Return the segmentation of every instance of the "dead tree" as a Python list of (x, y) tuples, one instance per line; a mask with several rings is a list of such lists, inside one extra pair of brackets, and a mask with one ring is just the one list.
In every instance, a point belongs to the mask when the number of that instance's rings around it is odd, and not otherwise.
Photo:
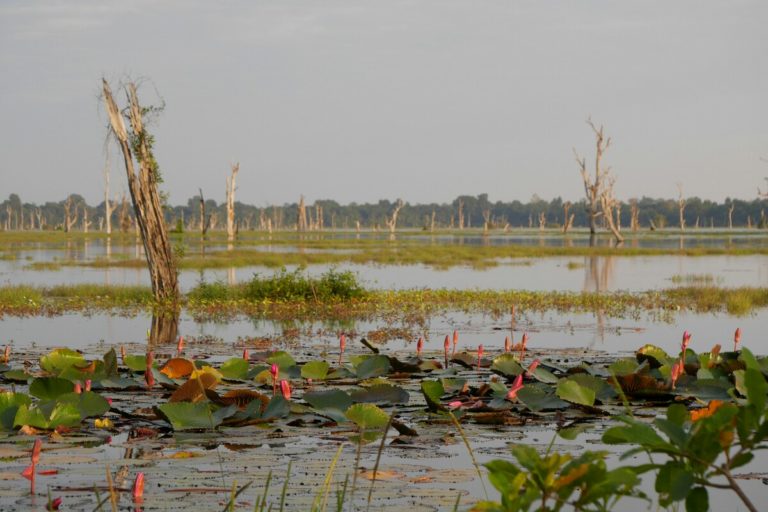
[(199, 188), (199, 197), (200, 195), (199, 208), (200, 218), (199, 227), (202, 237), (205, 237), (210, 223), (210, 216), (206, 216), (206, 209), (204, 197), (203, 193), (201, 188)]
[(239, 170), (239, 163), (236, 163), (231, 166), (231, 175), (227, 178), (226, 183), (227, 186), (226, 191), (227, 235), (228, 242), (234, 240), (235, 234), (235, 211), (234, 206), (235, 200), (236, 180), (236, 176)]
[(546, 227), (546, 212), (541, 211), (538, 215), (539, 230), (543, 231)]
[(682, 183), (677, 183), (678, 193), (678, 199), (679, 223), (680, 230), (683, 231), (685, 230), (685, 223), (684, 212), (686, 205), (686, 201), (683, 196), (683, 190)]
[(572, 205), (570, 201), (566, 201), (563, 205), (564, 216), (564, 220), (563, 227), (562, 231), (564, 234), (568, 232), (572, 226), (576, 214), (569, 213)]
[[(140, 106), (134, 82), (127, 84), (126, 89), (129, 105), (127, 115), (131, 128), (130, 134), (126, 127), (121, 110), (117, 106), (108, 83), (103, 79), (103, 94), (112, 132), (121, 148), (136, 220), (141, 233), (146, 258), (150, 274), (153, 293), (156, 300), (177, 302), (179, 295), (178, 277), (172, 249), (169, 241), (159, 194), (157, 190), (159, 175), (158, 166), (152, 152), (152, 138), (145, 130), (142, 114), (147, 111)], [(139, 168), (137, 174), (135, 168), (134, 157)]]
[(37, 220), (37, 226), (38, 230), (43, 230), (45, 222), (45, 220), (42, 209), (40, 208), (35, 208), (34, 213), (35, 216)]
[(402, 199), (397, 199), (394, 209), (388, 219), (386, 219), (386, 224), (388, 227), (390, 234), (394, 234), (396, 229), (397, 222), (397, 218), (400, 211), (404, 205)]
[(76, 223), (78, 219), (78, 208), (74, 203), (70, 195), (66, 200), (64, 204), (64, 211), (65, 215), (64, 222), (64, 232), (69, 233), (72, 229)]
[(639, 228), (639, 210), (638, 203), (637, 199), (633, 198), (630, 201), (630, 228), (632, 232), (637, 232)]
[(735, 203), (731, 203), (728, 210), (728, 225), (729, 229), (733, 229), (733, 215), (735, 207)]
[(112, 231), (111, 221), (112, 213), (116, 207), (116, 203), (110, 203), (110, 161), (109, 146), (107, 143), (106, 148), (106, 152), (104, 172), (105, 185), (104, 189), (105, 213), (106, 232), (109, 236)]
[(430, 228), (430, 232), (434, 232), (435, 231), (436, 219), (436, 213), (434, 209), (433, 208), (431, 215)]
[(307, 217), (305, 201), (303, 195), (301, 195), (300, 200), (298, 208), (297, 231), (302, 232), (307, 231)]
[(622, 243), (624, 239), (620, 232), (617, 219), (614, 217), (614, 213), (619, 214), (618, 203), (614, 196), (613, 190), (615, 179), (609, 175), (604, 175), (603, 189), (600, 196), (603, 218), (607, 226), (614, 236), (617, 243)]
[(490, 228), (491, 221), (490, 216), (490, 210), (486, 209), (482, 210), (482, 214), (484, 221), (483, 231), (487, 233)]
[(129, 212), (128, 205), (125, 193), (123, 192), (120, 209), (118, 213), (118, 217), (119, 225), (121, 232), (126, 233), (131, 229), (132, 221), (130, 217)]
[(458, 229), (463, 231), (464, 227), (464, 210), (463, 212), (464, 207), (464, 203), (462, 199), (458, 199)]
[(89, 231), (90, 225), (93, 223), (89, 220), (88, 216), (88, 212), (87, 205), (83, 204), (83, 213), (82, 228), (84, 233), (88, 233)]
[(587, 201), (587, 210), (590, 233), (592, 235), (596, 234), (597, 221), (598, 217), (603, 214), (601, 207), (601, 195), (603, 191), (603, 183), (610, 170), (610, 167), (602, 167), (601, 162), (604, 152), (610, 147), (611, 141), (610, 137), (605, 138), (603, 126), (597, 127), (589, 118), (587, 123), (593, 131), (596, 139), (595, 168), (594, 177), (587, 169), (586, 162), (586, 158), (580, 157), (574, 148), (574, 154), (579, 167), (583, 182)]

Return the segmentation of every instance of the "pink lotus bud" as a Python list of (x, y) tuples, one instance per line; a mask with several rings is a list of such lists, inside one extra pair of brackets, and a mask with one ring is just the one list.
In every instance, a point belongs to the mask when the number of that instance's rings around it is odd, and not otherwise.
[(738, 351), (738, 346), (741, 341), (741, 329), (737, 328), (734, 334), (734, 351)]
[(46, 506), (46, 510), (51, 511), (55, 511), (59, 510), (63, 500), (62, 499), (61, 497), (58, 497), (54, 499)]
[(459, 337), (458, 332), (459, 331), (455, 330), (453, 332), (453, 348), (452, 353), (455, 354), (458, 342)]
[(453, 401), (448, 404), (448, 406), (449, 408), (454, 410), (459, 408), (462, 406), (462, 402), (457, 400), (458, 401)]
[(147, 351), (146, 357), (145, 380), (149, 388), (153, 388), (155, 381), (153, 373), (153, 369), (154, 355), (152, 351)]
[(112, 405), (112, 399), (108, 397), (107, 396), (106, 400), (111, 407)]
[(524, 387), (523, 383), (523, 375), (521, 372), (515, 379), (511, 388), (508, 392), (506, 398), (511, 401), (515, 400), (519, 391)]
[(449, 358), (450, 340), (448, 335), (446, 335), (444, 341), (444, 348), (445, 362), (445, 366), (447, 369), (449, 362)]
[(481, 359), (483, 355), (484, 351), (484, 347), (481, 343), (478, 347), (477, 354), (478, 359), (477, 360), (477, 369), (480, 370), (481, 366)]
[(540, 363), (540, 359), (535, 359), (529, 366), (527, 370), (527, 373), (530, 377), (534, 372)]
[(417, 355), (418, 358), (420, 358), (423, 350), (424, 341), (423, 337), (419, 337), (416, 347)]
[(177, 344), (177, 354), (180, 355), (181, 355), (182, 352), (184, 347), (184, 340), (183, 336), (179, 336)]
[(10, 361), (11, 347), (10, 345), (6, 345), (4, 351), (4, 363), (6, 364)]
[(142, 472), (137, 473), (133, 486), (132, 493), (134, 501), (141, 501), (143, 497), (144, 488), (145, 482), (144, 473)]
[(509, 336), (506, 336), (504, 342), (504, 351), (506, 352), (510, 352), (511, 350), (511, 340)]
[(31, 461), (33, 465), (39, 463), (42, 446), (42, 442), (40, 438), (36, 438), (32, 449), (31, 456)]
[(339, 339), (339, 348), (340, 346), (339, 360), (338, 365), (341, 366), (343, 361), (343, 355), (345, 350), (346, 342), (346, 336), (342, 333)]
[(279, 375), (279, 366), (276, 364), (272, 364), (270, 368), (270, 373), (273, 379), (274, 380), (278, 380), (277, 379)]
[(244, 360), (249, 361), (249, 352), (247, 348), (244, 348), (243, 350), (242, 357)]
[(76, 382), (74, 385), (74, 393), (79, 394), (83, 393), (82, 392), (82, 387), (80, 382)]
[(681, 346), (682, 350), (684, 356), (691, 339), (691, 334), (686, 330), (683, 335), (682, 343)]
[(289, 381), (285, 380), (281, 380), (280, 382), (281, 392), (283, 396), (286, 400), (290, 400), (291, 398), (291, 390), (290, 386)]
[(85, 382), (84, 390), (87, 391), (91, 391), (92, 381), (91, 379), (87, 379)]

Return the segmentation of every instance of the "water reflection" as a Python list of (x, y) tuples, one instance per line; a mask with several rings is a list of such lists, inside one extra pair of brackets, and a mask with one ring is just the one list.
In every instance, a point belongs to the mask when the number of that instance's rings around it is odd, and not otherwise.
[(150, 330), (149, 343), (150, 347), (164, 344), (173, 343), (177, 340), (180, 315), (180, 310), (174, 311), (159, 311), (153, 313)]
[(585, 259), (585, 270), (583, 291), (590, 292), (606, 292), (614, 289), (615, 260), (615, 256), (587, 256)]

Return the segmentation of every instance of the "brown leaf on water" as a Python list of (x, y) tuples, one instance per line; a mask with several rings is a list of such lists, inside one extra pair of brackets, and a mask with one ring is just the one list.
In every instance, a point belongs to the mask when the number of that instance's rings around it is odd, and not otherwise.
[(183, 358), (171, 358), (160, 368), (160, 372), (173, 379), (189, 376), (195, 368), (194, 364), (190, 360)]
[[(405, 474), (396, 471), (384, 470), (377, 470), (375, 476), (375, 480), (401, 480), (405, 479)], [(374, 477), (374, 471), (364, 469), (360, 471), (359, 476), (368, 480), (372, 480)]]
[(93, 374), (96, 368), (96, 362), (95, 360), (91, 362), (91, 363), (84, 366), (73, 365), (73, 368), (83, 373), (86, 373)]
[(207, 373), (202, 373), (196, 378), (189, 380), (177, 389), (169, 398), (169, 402), (198, 402), (206, 397), (205, 390), (212, 389), (219, 383), (215, 376)]
[(251, 402), (254, 400), (260, 400), (262, 404), (261, 411), (263, 412), (270, 400), (266, 395), (252, 390), (242, 389), (235, 389), (227, 392), (219, 397), (219, 401), (226, 405), (230, 405), (234, 404), (238, 406), (238, 408), (243, 409)]
[(647, 374), (636, 374), (620, 375), (615, 377), (615, 382), (613, 377), (609, 378), (609, 383), (614, 384), (618, 383), (625, 394), (632, 396), (640, 391), (663, 391), (668, 390), (666, 384)]

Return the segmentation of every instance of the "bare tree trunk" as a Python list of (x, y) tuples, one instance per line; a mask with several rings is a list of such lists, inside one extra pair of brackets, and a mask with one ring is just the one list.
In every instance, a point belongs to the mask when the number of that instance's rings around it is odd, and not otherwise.
[(199, 204), (199, 214), (200, 216), (199, 227), (202, 237), (205, 237), (210, 223), (210, 216), (206, 216), (206, 209), (204, 197), (203, 193), (201, 188), (199, 188), (199, 195), (200, 199)]
[(402, 199), (398, 199), (396, 202), (395, 207), (389, 219), (386, 219), (386, 223), (388, 227), (390, 234), (394, 235), (396, 228), (397, 222), (397, 218), (400, 211), (404, 205)]
[(458, 228), (459, 230), (463, 230), (465, 225), (464, 214), (464, 203), (462, 199), (459, 199), (458, 210)]
[(231, 176), (227, 178), (226, 183), (227, 186), (226, 191), (226, 202), (227, 224), (227, 235), (228, 241), (233, 241), (235, 236), (235, 213), (234, 208), (236, 184), (236, 176), (239, 170), (239, 163), (236, 163), (231, 166)]
[(120, 229), (123, 233), (127, 233), (130, 230), (132, 221), (131, 221), (128, 210), (128, 205), (125, 193), (123, 193), (121, 200), (121, 205), (119, 213), (119, 221)]
[(539, 230), (543, 231), (546, 227), (546, 213), (544, 212), (540, 212), (538, 216)]
[(564, 216), (564, 220), (562, 232), (565, 234), (569, 231), (572, 226), (575, 215), (571, 213), (569, 214), (570, 209), (572, 205), (568, 200), (563, 205)]
[(608, 176), (608, 179), (603, 182), (603, 189), (600, 197), (603, 216), (607, 226), (614, 236), (617, 243), (623, 243), (624, 239), (620, 232), (620, 230), (614, 217), (617, 202), (613, 194), (614, 180), (612, 176)]
[(630, 221), (630, 228), (632, 232), (637, 232), (639, 228), (639, 211), (637, 199), (632, 198), (630, 201), (631, 216)]
[(606, 139), (604, 135), (604, 130), (602, 124), (598, 129), (591, 119), (587, 119), (587, 123), (592, 129), (596, 138), (595, 169), (595, 174), (591, 177), (586, 167), (586, 159), (579, 156), (574, 148), (574, 154), (578, 163), (584, 186), (587, 203), (590, 234), (596, 234), (597, 218), (604, 212), (600, 211), (601, 201), (600, 196), (602, 191), (604, 179), (610, 168), (602, 168), (601, 163), (602, 157), (604, 153), (609, 147), (611, 143), (610, 136)]
[(732, 202), (728, 210), (728, 225), (729, 229), (733, 229), (733, 215), (735, 207), (735, 206)]
[(434, 232), (435, 231), (436, 213), (434, 209), (433, 208), (431, 215), (430, 228), (430, 232)]
[(78, 207), (73, 203), (71, 195), (69, 196), (64, 204), (65, 217), (64, 222), (64, 232), (69, 233), (75, 225), (79, 217), (78, 212)]
[[(177, 303), (179, 295), (178, 278), (172, 249), (168, 237), (157, 187), (158, 168), (151, 150), (151, 140), (145, 132), (142, 117), (142, 110), (138, 100), (135, 84), (131, 83), (126, 86), (129, 103), (129, 117), (131, 128), (130, 139), (120, 110), (114, 100), (108, 83), (103, 79), (103, 93), (112, 131), (117, 139), (123, 153), (129, 188), (133, 203), (137, 223), (140, 229), (155, 299), (159, 301), (170, 301)], [(132, 146), (139, 166), (139, 174), (135, 173)]]
[(38, 230), (42, 230), (44, 226), (45, 221), (44, 218), (41, 208), (36, 208), (34, 213), (37, 219), (37, 224)]
[(482, 215), (484, 220), (483, 232), (487, 233), (490, 227), (490, 210), (486, 209), (482, 211)]
[(300, 195), (300, 201), (298, 206), (298, 210), (297, 231), (303, 232), (307, 230), (307, 220), (305, 200), (303, 195)]
[(686, 206), (686, 202), (683, 196), (682, 187), (682, 183), (677, 183), (678, 193), (679, 191), (678, 198), (679, 222), (679, 226), (681, 231), (685, 231), (685, 224), (684, 211)]
[(117, 204), (110, 202), (110, 161), (109, 146), (107, 143), (106, 148), (106, 152), (104, 173), (105, 185), (104, 191), (105, 205), (105, 212), (106, 234), (111, 235), (112, 231), (111, 220), (112, 214)]
[(83, 220), (82, 222), (83, 232), (88, 234), (91, 223), (88, 218), (88, 212), (87, 205), (83, 204)]

